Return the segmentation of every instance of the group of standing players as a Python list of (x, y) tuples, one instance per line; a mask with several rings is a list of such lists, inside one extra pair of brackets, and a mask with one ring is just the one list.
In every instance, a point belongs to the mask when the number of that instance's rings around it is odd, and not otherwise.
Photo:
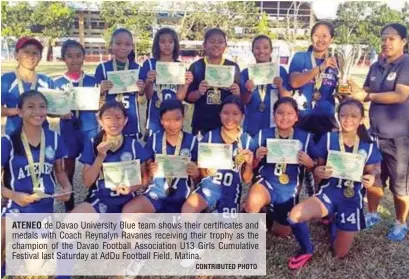
[[(5, 231), (4, 214), (8, 212), (34, 213), (53, 212), (53, 200), (42, 195), (55, 193), (56, 181), (61, 187), (59, 199), (65, 202), (67, 211), (74, 213), (140, 213), (259, 212), (266, 208), (275, 235), (287, 236), (293, 233), (300, 246), (300, 251), (287, 262), (290, 269), (299, 269), (309, 261), (314, 251), (306, 221), (316, 218), (328, 217), (334, 254), (340, 258), (347, 254), (358, 231), (379, 222), (377, 209), (387, 177), (394, 196), (397, 219), (387, 236), (392, 240), (403, 240), (406, 236), (409, 205), (409, 57), (404, 52), (408, 31), (401, 24), (388, 24), (382, 31), (382, 57), (370, 68), (363, 90), (350, 80), (351, 95), (356, 99), (347, 98), (338, 102), (335, 97), (338, 83), (338, 60), (328, 52), (334, 37), (334, 28), (329, 22), (317, 22), (311, 30), (311, 46), (308, 51), (295, 53), (288, 72), (280, 66), (280, 76), (263, 86), (255, 86), (246, 69), (241, 72), (237, 64), (223, 57), (227, 45), (225, 32), (215, 27), (205, 32), (203, 46), (205, 56), (192, 64), (186, 73), (184, 85), (159, 85), (155, 84), (157, 62), (178, 62), (179, 44), (177, 34), (172, 29), (162, 28), (155, 36), (152, 49), (153, 58), (146, 60), (142, 66), (136, 64), (132, 34), (126, 29), (118, 29), (111, 35), (110, 50), (114, 58), (97, 66), (94, 77), (82, 71), (85, 55), (83, 45), (69, 39), (62, 45), (62, 57), (67, 67), (66, 74), (54, 80), (34, 71), (41, 58), (42, 44), (33, 38), (21, 38), (16, 45), (17, 70), (2, 75), (2, 115), (7, 117), (6, 134), (2, 139), (1, 163), (2, 169), (2, 197), (9, 201), (2, 211), (2, 231)], [(101, 106), (99, 111), (75, 111), (60, 117), (60, 134), (50, 130), (47, 120), (47, 101), (37, 88), (67, 88), (72, 86), (91, 87), (100, 86)], [(141, 162), (142, 185), (112, 189), (105, 188), (102, 163), (137, 160)], [(331, 177), (332, 169), (325, 166), (329, 150), (362, 154), (366, 161), (361, 183)], [(234, 168), (230, 170), (204, 169), (197, 167), (199, 142), (232, 144)], [(266, 141), (273, 139), (297, 139), (303, 148), (297, 153), (298, 164), (273, 164), (266, 161)], [(187, 166), (188, 179), (171, 179), (154, 177), (159, 165), (155, 161), (155, 154), (190, 156), (191, 161)], [(106, 93), (114, 86), (107, 78), (107, 72), (139, 68), (138, 91), (114, 95)], [(205, 79), (206, 64), (230, 65), (235, 67), (234, 83), (228, 88), (209, 87)], [(82, 185), (90, 190), (86, 200), (74, 207), (72, 189), (76, 158), (84, 165)], [(254, 37), (251, 48), (257, 63), (271, 62), (272, 41), (265, 35)], [(138, 101), (143, 96), (147, 98), (146, 134), (142, 141)], [(183, 130), (185, 112), (182, 100), (194, 104), (191, 134)], [(315, 195), (300, 202), (299, 197), (303, 182), (313, 177)], [(369, 133), (363, 124), (365, 115), (362, 101), (371, 101), (370, 115), (371, 125)], [(368, 190), (369, 215), (365, 219), (363, 198)], [(252, 185), (241, 204), (242, 184)]]

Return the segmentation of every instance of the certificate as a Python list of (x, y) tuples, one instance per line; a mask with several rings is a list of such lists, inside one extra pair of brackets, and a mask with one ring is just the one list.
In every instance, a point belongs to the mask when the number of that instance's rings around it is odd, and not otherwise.
[(199, 168), (216, 169), (220, 169), (231, 170), (233, 167), (233, 159), (232, 161), (233, 154), (232, 145), (230, 144), (203, 143), (199, 143), (198, 150), (198, 164)]
[(156, 173), (155, 172), (155, 177), (161, 177), (186, 178), (188, 177), (187, 170), (187, 165), (190, 161), (190, 158), (186, 156), (167, 155), (159, 154), (155, 154), (155, 160), (158, 164), (158, 169)]
[(95, 111), (99, 110), (100, 89), (96, 87), (74, 87), (69, 90), (72, 91), (73, 96), (71, 110), (90, 111)]
[(113, 87), (109, 90), (109, 94), (117, 94), (131, 92), (135, 92), (139, 91), (137, 84), (136, 84), (139, 78), (139, 69), (133, 69), (135, 70), (114, 71), (108, 72), (107, 75), (107, 79), (113, 83)]
[(360, 154), (358, 154), (329, 150), (327, 160), (326, 166), (330, 166), (333, 168), (333, 172), (332, 177), (360, 182), (363, 174), (365, 163), (365, 157)]
[(156, 84), (160, 85), (165, 84), (174, 84), (176, 85), (181, 84), (185, 84), (185, 77), (186, 69), (184, 64), (183, 63), (175, 62), (159, 62), (159, 60), (156, 64)]
[(275, 139), (267, 139), (267, 144), (266, 142), (268, 152), (267, 153), (267, 163), (279, 163), (294, 164), (298, 164), (297, 155), (298, 151), (302, 148), (301, 144), (299, 140)]
[(37, 89), (44, 95), (47, 101), (47, 112), (48, 114), (59, 115), (63, 115), (67, 114), (71, 112), (72, 96), (71, 92), (69, 91), (63, 91), (54, 89), (42, 88)]
[(259, 85), (272, 84), (275, 77), (279, 77), (279, 64), (275, 62), (270, 62), (268, 63), (262, 63), (251, 65), (248, 68), (249, 79), (253, 81), (254, 85)]
[(221, 87), (227, 88), (231, 86), (234, 82), (234, 73), (235, 69), (234, 66), (218, 65), (206, 64), (205, 76), (205, 80), (207, 81), (208, 86)]
[(103, 171), (105, 182), (105, 187), (111, 189), (116, 189), (117, 186), (124, 186), (128, 187), (142, 184), (141, 175), (141, 171), (140, 160), (135, 160), (131, 161), (127, 161), (108, 163), (103, 163)]

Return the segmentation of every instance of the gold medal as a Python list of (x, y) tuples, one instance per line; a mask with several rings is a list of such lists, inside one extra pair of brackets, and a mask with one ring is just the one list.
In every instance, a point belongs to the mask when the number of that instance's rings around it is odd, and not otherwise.
[(343, 193), (346, 198), (350, 198), (354, 197), (354, 189), (351, 187), (346, 187), (343, 191)]
[(117, 151), (122, 144), (123, 140), (123, 137), (121, 133), (120, 135), (119, 135), (115, 137), (111, 137), (107, 140), (106, 141), (109, 145), (110, 143), (110, 148), (109, 150), (113, 152)]
[(264, 112), (265, 110), (265, 104), (263, 103), (261, 103), (258, 108), (260, 112)]
[(289, 176), (286, 174), (284, 173), (279, 176), (279, 181), (280, 183), (285, 185), (289, 183)]
[(243, 154), (239, 154), (235, 156), (235, 162), (237, 166), (239, 166), (243, 164), (245, 162), (245, 158)]
[(162, 101), (159, 99), (158, 98), (155, 102), (155, 107), (159, 109), (161, 105)]

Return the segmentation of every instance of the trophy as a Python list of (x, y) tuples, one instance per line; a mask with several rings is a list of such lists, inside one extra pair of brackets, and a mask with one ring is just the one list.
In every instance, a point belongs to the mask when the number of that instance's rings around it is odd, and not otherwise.
[(336, 51), (337, 58), (338, 64), (339, 75), (338, 94), (350, 94), (350, 89), (348, 83), (348, 77), (349, 79), (351, 69), (356, 63), (359, 58), (358, 51), (359, 46), (355, 45), (348, 44), (346, 45), (341, 45), (337, 46)]

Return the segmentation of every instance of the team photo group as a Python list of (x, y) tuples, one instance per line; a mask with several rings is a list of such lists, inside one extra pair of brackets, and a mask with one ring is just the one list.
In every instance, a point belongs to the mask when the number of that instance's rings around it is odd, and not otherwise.
[[(293, 55), (288, 70), (279, 64), (274, 54), (272, 40), (264, 34), (253, 37), (251, 48), (256, 64), (240, 69), (238, 64), (224, 57), (228, 44), (226, 33), (217, 27), (203, 30), (203, 57), (192, 63), (187, 70), (179, 60), (180, 48), (177, 32), (170, 28), (162, 28), (156, 32), (152, 45), (152, 56), (141, 65), (135, 62), (134, 37), (128, 29), (120, 28), (113, 32), (108, 46), (113, 59), (97, 65), (94, 76), (84, 73), (85, 48), (78, 41), (66, 40), (61, 47), (61, 57), (66, 66), (65, 74), (54, 79), (35, 70), (42, 58), (43, 46), (35, 37), (21, 37), (15, 47), (16, 69), (1, 76), (1, 116), (7, 118), (1, 144), (2, 190), (2, 250), (5, 243), (5, 214), (13, 212), (28, 213), (51, 213), (55, 211), (54, 198), (65, 203), (66, 213), (253, 213), (266, 212), (268, 231), (278, 237), (294, 237), (300, 247), (286, 263), (289, 269), (296, 270), (308, 264), (315, 252), (309, 226), (310, 221), (317, 220), (328, 225), (333, 255), (341, 259), (348, 254), (360, 230), (371, 228), (382, 221), (378, 209), (387, 186), (392, 193), (395, 210), (390, 230), (384, 232), (390, 241), (407, 241), (409, 204), (409, 56), (406, 52), (408, 35), (406, 26), (396, 23), (386, 24), (379, 35), (381, 39), (381, 51), (376, 62), (371, 65), (363, 86), (340, 77), (342, 58), (331, 51), (335, 34), (334, 25), (320, 20), (310, 30), (310, 47)], [(83, 107), (97, 105), (96, 109), (71, 109), (65, 113), (50, 113), (68, 93), (82, 95)], [(186, 103), (192, 104), (191, 133), (184, 130)], [(87, 188), (88, 195), (84, 201), (74, 200), (74, 189)], [(73, 175), (82, 162), (82, 182), (76, 184)], [(141, 102), (146, 102), (146, 116), (142, 117), (139, 107)], [(5, 257), (2, 257), (2, 278), (5, 274)], [(58, 120), (58, 132), (50, 123)]]

